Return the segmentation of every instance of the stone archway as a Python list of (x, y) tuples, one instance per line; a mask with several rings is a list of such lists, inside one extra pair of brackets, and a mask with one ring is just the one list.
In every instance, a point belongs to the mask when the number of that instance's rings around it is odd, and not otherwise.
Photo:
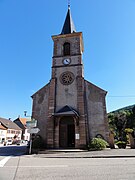
[(59, 147), (62, 148), (75, 148), (75, 129), (74, 118), (70, 116), (64, 116), (66, 117), (62, 117), (60, 120), (59, 125)]

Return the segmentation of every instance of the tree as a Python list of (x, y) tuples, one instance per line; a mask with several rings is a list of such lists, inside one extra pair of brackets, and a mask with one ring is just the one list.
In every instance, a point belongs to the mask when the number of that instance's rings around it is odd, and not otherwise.
[[(127, 134), (129, 137), (129, 134), (133, 136), (135, 139), (135, 105), (132, 109), (128, 110), (127, 109), (125, 110), (118, 111), (111, 113), (108, 114), (108, 119), (109, 125), (111, 132), (113, 132), (115, 136), (115, 140), (116, 139), (119, 141), (125, 141), (126, 143), (127, 139)], [(131, 131), (131, 133), (127, 132), (127, 129), (130, 129)]]

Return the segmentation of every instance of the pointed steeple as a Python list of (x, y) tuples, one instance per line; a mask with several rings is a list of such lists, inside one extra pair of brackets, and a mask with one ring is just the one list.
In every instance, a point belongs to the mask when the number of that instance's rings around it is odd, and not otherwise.
[(70, 5), (68, 5), (68, 10), (66, 18), (64, 24), (61, 34), (70, 34), (76, 32), (74, 24), (72, 18), (70, 10)]

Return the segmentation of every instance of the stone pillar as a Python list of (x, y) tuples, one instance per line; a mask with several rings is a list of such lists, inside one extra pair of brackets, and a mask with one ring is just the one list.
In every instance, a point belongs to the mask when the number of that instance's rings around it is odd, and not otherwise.
[(56, 79), (51, 79), (50, 84), (49, 99), (48, 114), (47, 129), (47, 147), (50, 148), (54, 148), (54, 119), (53, 115), (55, 110), (55, 89)]
[(80, 139), (76, 139), (76, 135), (79, 134), (80, 136), (79, 129), (79, 118), (78, 117), (74, 117), (75, 131), (75, 148), (79, 148), (80, 146)]
[(54, 122), (55, 125), (54, 130), (55, 128), (54, 133), (54, 146), (55, 148), (59, 148), (59, 124), (60, 118), (56, 117), (55, 118), (55, 124)]
[(85, 107), (84, 92), (84, 78), (82, 77), (77, 77), (77, 103), (78, 111), (80, 115), (79, 122), (79, 128), (80, 140), (79, 144), (80, 142), (80, 148), (82, 148), (86, 147), (86, 119), (84, 107)]

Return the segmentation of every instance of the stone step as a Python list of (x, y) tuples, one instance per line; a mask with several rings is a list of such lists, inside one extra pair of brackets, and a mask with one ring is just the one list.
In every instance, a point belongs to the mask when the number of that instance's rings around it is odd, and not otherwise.
[(38, 151), (38, 154), (44, 154), (57, 153), (70, 153), (71, 151), (71, 153), (75, 152), (73, 153), (78, 152), (85, 152), (88, 150), (76, 149), (44, 149), (46, 150), (42, 150)]

